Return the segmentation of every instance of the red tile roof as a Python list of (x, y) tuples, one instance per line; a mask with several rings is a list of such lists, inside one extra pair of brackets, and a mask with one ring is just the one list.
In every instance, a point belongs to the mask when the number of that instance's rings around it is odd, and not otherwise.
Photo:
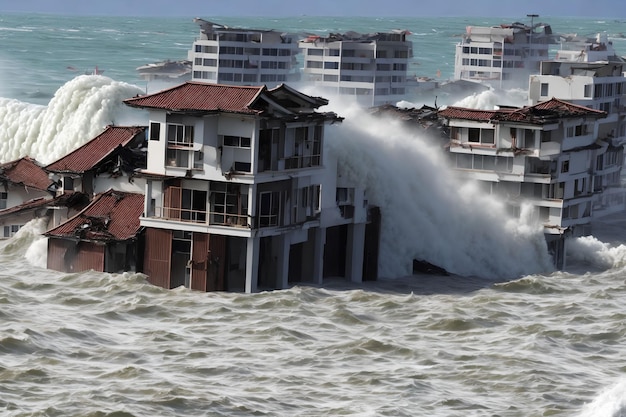
[(108, 241), (115, 240), (122, 241), (135, 237), (140, 229), (139, 217), (142, 215), (144, 207), (144, 196), (140, 194), (111, 190), (97, 195), (87, 207), (64, 223), (46, 232), (46, 236), (69, 238), (77, 238), (85, 240)]
[(0, 180), (4, 180), (15, 185), (23, 185), (32, 188), (45, 191), (54, 183), (48, 176), (48, 173), (34, 160), (28, 157), (25, 157), (20, 159), (2, 164), (0, 166)]
[(503, 111), (511, 111), (509, 110), (482, 110), (450, 106), (438, 112), (439, 116), (450, 119), (461, 119), (485, 122), (488, 122), (494, 119), (498, 112)]
[(536, 124), (552, 123), (557, 119), (587, 116), (606, 117), (607, 113), (603, 111), (593, 109), (583, 106), (573, 104), (553, 97), (552, 99), (530, 106), (517, 109), (483, 110), (478, 110), (451, 106), (438, 112), (439, 116), (450, 119), (460, 119), (477, 121), (482, 122), (522, 122)]
[(101, 134), (77, 149), (53, 163), (45, 167), (47, 171), (58, 172), (62, 172), (83, 173), (93, 168), (119, 147), (125, 147), (139, 134), (143, 133), (146, 129), (146, 127), (135, 126), (131, 127), (113, 126), (108, 126)]
[(51, 198), (40, 197), (25, 202), (19, 205), (8, 208), (9, 209), (0, 210), (0, 218), (2, 218), (14, 214), (36, 209), (47, 206), (53, 206), (55, 201)]
[(253, 103), (262, 92), (267, 91), (265, 86), (236, 86), (195, 82), (187, 82), (181, 85), (152, 94), (124, 100), (127, 105), (134, 107), (184, 111), (220, 112), (229, 112), (249, 114), (256, 114), (260, 112), (252, 107)]

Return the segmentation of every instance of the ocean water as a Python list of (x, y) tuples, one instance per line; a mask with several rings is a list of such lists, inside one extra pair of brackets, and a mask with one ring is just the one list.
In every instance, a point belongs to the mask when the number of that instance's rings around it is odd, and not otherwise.
[[(539, 227), (528, 220), (508, 219), (499, 202), (478, 195), (470, 184), (460, 184), (449, 175), (439, 151), (392, 122), (372, 119), (342, 101), (332, 99), (329, 107), (347, 119), (328, 133), (328, 145), (340, 160), (341, 173), (368, 186), (370, 201), (380, 205), (384, 216), (381, 243), (381, 281), (358, 286), (332, 279), (322, 288), (306, 285), (260, 294), (200, 293), (179, 288), (170, 291), (149, 285), (141, 274), (63, 273), (45, 270), (45, 241), (41, 222), (30, 222), (12, 239), (0, 243), (0, 415), (9, 416), (533, 416), (626, 417), (626, 310), (626, 216), (624, 212), (595, 224), (593, 236), (572, 242), (566, 271), (552, 271)], [(122, 106), (121, 101), (146, 89), (134, 70), (137, 66), (165, 59), (184, 59), (199, 29), (190, 19), (75, 17), (35, 15), (0, 15), (0, 160), (6, 161), (28, 154), (47, 164), (95, 136), (107, 124), (145, 123), (145, 114)], [(313, 33), (407, 29), (413, 33), (415, 75), (448, 78), (453, 72), (454, 46), (466, 25), (495, 24), (519, 19), (349, 19), (306, 17), (267, 19), (199, 16), (225, 24)], [(542, 17), (557, 32), (588, 34), (606, 30), (620, 54), (626, 55), (625, 22)], [(421, 256), (454, 272), (446, 277), (407, 274), (406, 259)], [(520, 92), (510, 91), (505, 98), (486, 93), (464, 99), (465, 105), (484, 106), (504, 99), (519, 100)], [(103, 76), (87, 75), (97, 67)]]

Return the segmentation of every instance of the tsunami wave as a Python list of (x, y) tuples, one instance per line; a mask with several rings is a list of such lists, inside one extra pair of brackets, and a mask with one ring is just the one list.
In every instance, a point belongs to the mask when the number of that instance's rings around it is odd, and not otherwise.
[[(503, 203), (481, 192), (474, 183), (459, 181), (448, 166), (444, 153), (416, 131), (410, 131), (394, 120), (375, 117), (341, 98), (331, 98), (329, 108), (345, 118), (343, 124), (328, 128), (326, 144), (337, 160), (339, 174), (366, 189), (369, 201), (382, 209), (382, 223), (379, 273), (383, 278), (391, 278), (412, 275), (412, 259), (424, 260), (444, 268), (452, 274), (490, 278), (515, 278), (531, 274), (551, 272), (553, 268), (540, 225), (522, 208), (522, 219), (515, 219), (507, 215)], [(99, 134), (106, 125), (144, 125), (148, 122), (145, 112), (124, 106), (123, 100), (142, 93), (141, 88), (99, 75), (81, 75), (59, 88), (47, 107), (8, 99), (0, 99), (0, 115), (4, 116), (0, 129), (0, 146), (3, 163), (27, 155), (45, 164), (53, 162)], [(576, 240), (571, 244), (573, 256), (607, 268), (626, 264), (626, 247), (613, 248), (592, 237)], [(45, 239), (35, 239), (25, 255), (32, 265), (45, 267)], [(491, 91), (467, 98), (466, 105), (491, 106), (499, 99)]]
[(68, 82), (57, 91), (47, 106), (35, 105), (14, 99), (0, 98), (0, 162), (8, 162), (28, 155), (43, 164), (50, 163), (67, 154), (102, 132), (106, 126), (111, 124), (122, 125), (145, 124), (146, 118), (139, 116), (140, 111), (128, 108), (122, 101), (143, 92), (139, 87), (116, 81), (102, 75), (81, 75)]
[(379, 272), (384, 278), (411, 275), (412, 259), (424, 260), (444, 268), (453, 274), (491, 278), (510, 278), (554, 270), (544, 237), (542, 226), (527, 214), (528, 210), (522, 209), (522, 221), (507, 215), (504, 205), (492, 197), (481, 192), (475, 183), (459, 181), (448, 165), (443, 152), (418, 132), (405, 129), (398, 121), (370, 116), (361, 109), (335, 98), (330, 100), (330, 108), (346, 119), (341, 125), (328, 130), (326, 142), (338, 159), (339, 174), (366, 188), (369, 202), (380, 206), (382, 215), (380, 262)]

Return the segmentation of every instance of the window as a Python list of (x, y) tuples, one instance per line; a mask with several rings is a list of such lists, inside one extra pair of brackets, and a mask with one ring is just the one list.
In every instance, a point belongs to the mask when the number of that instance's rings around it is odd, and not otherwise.
[(167, 149), (166, 157), (167, 159), (167, 166), (171, 167), (190, 168), (189, 155), (190, 150), (182, 149), (177, 149), (173, 148), (171, 149)]
[(14, 236), (20, 229), (23, 225), (11, 225), (9, 226), (4, 226), (4, 237), (8, 238)]
[(541, 90), (540, 94), (543, 98), (544, 97), (548, 96), (549, 86), (549, 84), (547, 83), (541, 83), (541, 87), (540, 88)]
[(248, 194), (243, 193), (240, 185), (231, 183), (219, 182), (211, 182), (211, 211), (210, 224), (214, 224), (232, 226), (248, 226)]
[(569, 172), (569, 160), (564, 160), (566, 161), (562, 161), (561, 167), (561, 171), (562, 173), (566, 173)]
[(200, 223), (204, 223), (206, 220), (206, 210), (207, 192), (205, 191), (188, 189), (182, 188), (181, 215), (182, 220)]
[(261, 192), (259, 196), (259, 227), (264, 227), (277, 226), (278, 224), (280, 203), (279, 202), (280, 194), (277, 190), (272, 192)]
[(480, 129), (476, 128), (468, 128), (468, 141), (470, 142), (479, 143), (480, 139)]
[(523, 148), (534, 148), (535, 146), (535, 131), (531, 129), (525, 129), (524, 141)]
[(494, 130), (488, 129), (482, 129), (481, 136), (481, 142), (485, 144), (493, 144), (495, 143), (494, 134)]
[(588, 84), (584, 86), (584, 97), (588, 98), (591, 97), (591, 93), (592, 87), (591, 89), (592, 85), (590, 84)]
[(159, 123), (151, 122), (150, 125), (149, 139), (157, 141), (160, 140), (160, 128), (161, 124)]
[(323, 54), (323, 49), (315, 49), (309, 48), (307, 51), (307, 55), (314, 56), (322, 56)]
[(6, 209), (7, 207), (8, 193), (6, 192), (0, 192), (0, 209)]
[(193, 143), (193, 126), (188, 126), (176, 124), (168, 124), (167, 129), (168, 137), (167, 135), (168, 145), (183, 146), (191, 146)]
[(338, 69), (339, 67), (339, 63), (337, 62), (324, 62), (324, 69)]
[(224, 146), (243, 148), (250, 148), (251, 146), (251, 139), (246, 137), (232, 136), (228, 135), (224, 135), (223, 138), (223, 142)]

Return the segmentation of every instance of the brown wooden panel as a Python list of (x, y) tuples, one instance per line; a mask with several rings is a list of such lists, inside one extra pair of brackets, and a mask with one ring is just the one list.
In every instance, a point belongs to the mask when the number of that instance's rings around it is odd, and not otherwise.
[(168, 185), (165, 190), (164, 203), (164, 217), (170, 219), (181, 219), (181, 211), (182, 189), (177, 181), (176, 185), (172, 184)]
[(70, 245), (74, 245), (74, 242), (68, 241), (63, 239), (59, 239), (50, 237), (48, 240), (47, 263), (47, 268), (50, 269), (62, 272), (67, 272), (65, 265), (65, 257), (67, 250)]
[(145, 232), (144, 270), (144, 272), (148, 277), (148, 281), (154, 285), (169, 289), (170, 287), (170, 269), (171, 257), (172, 231), (164, 229), (147, 228)]
[(105, 245), (93, 243), (94, 242), (79, 242), (74, 257), (70, 261), (70, 267), (73, 272), (88, 271), (86, 270), (104, 271)]
[(202, 291), (207, 291), (207, 273), (208, 259), (209, 239), (209, 235), (204, 233), (196, 233), (194, 232), (192, 236), (192, 254), (191, 289)]

